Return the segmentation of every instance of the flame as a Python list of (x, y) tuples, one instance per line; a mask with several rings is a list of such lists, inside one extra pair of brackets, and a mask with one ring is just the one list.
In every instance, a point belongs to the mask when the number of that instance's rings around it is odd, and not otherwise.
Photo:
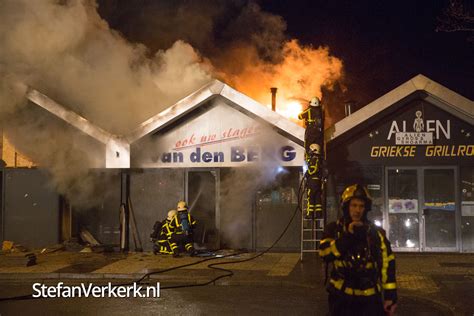
[[(288, 100), (283, 99), (285, 98), (277, 98), (277, 105), (276, 112), (296, 123), (302, 125), (302, 121), (298, 120), (298, 114), (302, 112), (304, 107), (303, 106), (300, 102), (296, 101)], [(269, 108), (271, 108), (271, 104), (269, 104), (265, 105)]]
[(266, 106), (271, 100), (270, 87), (277, 87), (277, 112), (298, 123), (297, 116), (303, 109), (302, 103), (306, 105), (308, 101), (314, 96), (322, 97), (321, 87), (331, 89), (336, 81), (342, 77), (343, 71), (343, 64), (341, 60), (329, 54), (329, 47), (314, 47), (300, 45), (297, 40), (293, 39), (284, 44), (282, 57), (279, 63), (271, 63), (258, 57), (257, 51), (253, 47), (240, 45), (235, 47), (229, 51), (224, 60), (216, 67), (225, 81), (231, 84), (238, 90), (248, 95)]

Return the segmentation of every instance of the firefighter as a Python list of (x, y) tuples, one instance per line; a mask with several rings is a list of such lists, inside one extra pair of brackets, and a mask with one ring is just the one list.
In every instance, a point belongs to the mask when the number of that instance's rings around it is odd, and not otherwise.
[(308, 155), (307, 162), (308, 168), (306, 172), (307, 203), (306, 214), (308, 216), (314, 212), (315, 212), (317, 218), (323, 218), (322, 213), (322, 183), (323, 171), (322, 173), (323, 165), (322, 167), (323, 160), (321, 154), (321, 149), (320, 145), (316, 144), (310, 144), (310, 155)]
[(171, 248), (173, 252), (173, 256), (178, 256), (180, 248), (184, 248), (187, 253), (194, 255), (195, 251), (193, 243), (193, 231), (196, 226), (196, 220), (190, 215), (188, 211), (186, 202), (180, 201), (177, 205), (177, 214), (172, 220), (169, 225), (169, 230), (170, 234), (169, 236)]
[[(306, 157), (310, 156), (311, 152), (310, 148), (309, 148), (311, 144), (318, 144), (323, 150), (324, 133), (323, 135), (324, 129), (323, 110), (321, 104), (320, 99), (314, 96), (309, 103), (309, 107), (298, 115), (298, 119), (304, 120), (306, 129), (305, 130), (305, 149)], [(323, 154), (322, 150), (321, 153)]]
[(167, 214), (167, 218), (162, 222), (157, 221), (154, 226), (153, 232), (150, 236), (153, 243), (154, 243), (153, 248), (153, 253), (156, 254), (158, 253), (163, 254), (173, 254), (173, 251), (172, 251), (169, 237), (171, 236), (171, 232), (169, 228), (169, 225), (174, 217), (178, 214), (176, 210), (170, 210)]
[(371, 209), (372, 201), (366, 188), (357, 184), (346, 188), (342, 195), (341, 201), (343, 216), (336, 222), (332, 222), (325, 227), (323, 238), (320, 244), (320, 255), (327, 264), (333, 263), (333, 267), (327, 287), (329, 295), (329, 305), (330, 315), (394, 315), (397, 299), (397, 289), (395, 277), (395, 258), (384, 230), (372, 224), (367, 218), (367, 214)]

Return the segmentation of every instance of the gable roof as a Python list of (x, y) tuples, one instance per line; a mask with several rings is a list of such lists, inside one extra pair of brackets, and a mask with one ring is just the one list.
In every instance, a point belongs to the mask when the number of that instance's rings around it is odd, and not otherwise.
[(283, 135), (301, 145), (304, 143), (304, 128), (292, 122), (285, 117), (269, 109), (256, 101), (218, 80), (213, 80), (195, 92), (183, 99), (139, 125), (127, 138), (128, 142), (132, 143), (151, 133), (155, 132), (165, 127), (191, 112), (211, 99), (220, 96), (232, 102), (235, 107), (259, 118), (273, 126)]
[(111, 134), (79, 115), (34, 89), (30, 88), (26, 97), (31, 101), (85, 134), (105, 145), (105, 168), (130, 168), (130, 144), (151, 133), (155, 132), (176, 121), (213, 98), (219, 96), (231, 101), (233, 106), (268, 123), (283, 135), (301, 146), (304, 144), (304, 128), (292, 122), (285, 117), (275, 112), (218, 80), (213, 80), (195, 92), (142, 123), (128, 135), (124, 136)]
[(104, 144), (106, 144), (114, 135), (104, 130), (73, 111), (70, 110), (43, 94), (38, 91), (33, 89), (29, 89), (26, 96), (32, 102), (71, 125), (85, 134), (91, 137)]
[(73, 111), (70, 110), (36, 90), (30, 88), (27, 93), (26, 97), (32, 102), (36, 104), (55, 116), (64, 121), (83, 133), (93, 138), (104, 145), (104, 160), (106, 168), (130, 168), (130, 146), (121, 136), (112, 134), (95, 125), (83, 117)]
[(401, 100), (419, 91), (426, 93), (424, 99), (459, 118), (464, 120), (471, 124), (474, 124), (474, 102), (420, 74), (370, 103), (359, 110), (339, 121), (328, 129), (326, 135), (326, 141), (331, 141), (345, 133), (360, 124), (379, 114)]

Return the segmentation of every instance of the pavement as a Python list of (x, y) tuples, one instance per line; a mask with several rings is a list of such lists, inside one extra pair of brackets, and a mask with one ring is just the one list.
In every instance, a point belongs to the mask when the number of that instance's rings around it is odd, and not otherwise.
[[(47, 284), (88, 282), (101, 283), (108, 281), (121, 282), (138, 280), (146, 274), (151, 273), (145, 282), (160, 282), (161, 288), (179, 286), (204, 284), (229, 272), (221, 270), (212, 269), (207, 265), (226, 262), (215, 267), (233, 271), (233, 276), (222, 278), (212, 283), (208, 291), (222, 292), (223, 286), (234, 286), (225, 291), (246, 291), (260, 287), (275, 290), (297, 289), (311, 293), (311, 297), (316, 298), (324, 305), (326, 294), (324, 288), (324, 266), (316, 255), (307, 253), (301, 262), (299, 253), (267, 253), (257, 258), (243, 262), (236, 262), (254, 257), (256, 253), (246, 253), (204, 261), (206, 258), (184, 256), (179, 258), (148, 253), (86, 253), (60, 251), (52, 253), (37, 255), (37, 264), (29, 267), (2, 267), (0, 258), (0, 288), (5, 289), (0, 292), (1, 297), (13, 296), (4, 285), (27, 284), (38, 282)], [(471, 296), (474, 291), (474, 254), (397, 253), (397, 279), (399, 291), (399, 315), (409, 313), (415, 315), (474, 315), (474, 309)], [(223, 251), (224, 255), (232, 253)]]

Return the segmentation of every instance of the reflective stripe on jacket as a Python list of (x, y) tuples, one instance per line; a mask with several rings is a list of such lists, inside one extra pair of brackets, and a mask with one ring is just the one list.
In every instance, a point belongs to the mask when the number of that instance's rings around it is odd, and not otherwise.
[[(328, 224), (325, 228), (323, 239), (320, 243), (320, 249), (319, 253), (326, 263), (333, 263), (333, 268), (328, 286), (328, 291), (337, 291), (349, 296), (371, 296), (383, 292), (385, 300), (391, 300), (396, 301), (397, 298), (395, 274), (395, 257), (391, 249), (390, 243), (386, 237), (384, 230), (369, 223), (369, 233), (366, 241), (357, 241), (354, 235), (347, 232), (342, 220)], [(366, 248), (371, 255), (367, 255), (366, 258), (353, 258), (354, 250), (361, 245), (361, 242), (366, 242)], [(355, 267), (354, 262), (358, 263)]]

